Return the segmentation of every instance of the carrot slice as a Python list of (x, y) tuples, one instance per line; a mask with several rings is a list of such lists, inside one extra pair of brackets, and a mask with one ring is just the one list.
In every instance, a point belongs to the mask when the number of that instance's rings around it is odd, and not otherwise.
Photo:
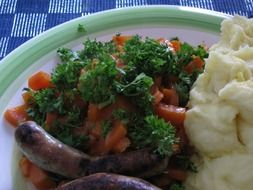
[(90, 134), (97, 138), (97, 139), (101, 137), (102, 133), (102, 129), (101, 124), (100, 122), (96, 122), (94, 126), (94, 127), (91, 128)]
[(105, 120), (111, 117), (114, 110), (121, 109), (129, 111), (133, 111), (134, 109), (133, 105), (124, 97), (122, 96), (118, 96), (116, 99), (115, 103), (112, 104), (100, 110), (100, 118), (101, 120)]
[(154, 88), (153, 89), (152, 92), (153, 90), (152, 94), (154, 98), (153, 103), (155, 105), (159, 103), (161, 103), (159, 102), (163, 99), (164, 95), (159, 89), (157, 86), (155, 86), (150, 89)]
[(119, 109), (121, 109), (131, 111), (134, 109), (133, 107), (126, 98), (119, 96), (116, 99), (115, 103), (112, 104), (101, 109), (99, 109), (99, 107), (97, 105), (93, 104), (90, 103), (88, 107), (88, 121), (95, 122), (109, 119), (112, 115), (114, 110)]
[(164, 88), (162, 89), (163, 97), (162, 102), (167, 103), (165, 104), (177, 106), (179, 105), (179, 98), (177, 93), (175, 89), (176, 88), (167, 89), (169, 88)]
[(108, 150), (111, 150), (114, 145), (118, 143), (121, 139), (125, 137), (127, 133), (127, 130), (125, 126), (121, 121), (117, 120), (113, 122), (113, 125), (112, 129), (107, 135), (105, 139), (105, 144)]
[(26, 111), (27, 107), (25, 104), (23, 105), (18, 106), (11, 108), (7, 109), (4, 113), (4, 118), (11, 124), (15, 127), (17, 127), (20, 123), (28, 120), (28, 115)]
[(164, 119), (164, 120), (169, 122), (173, 125), (179, 126), (183, 126), (185, 118), (185, 112), (186, 112), (185, 108), (183, 108), (171, 105), (167, 105), (162, 103), (160, 103), (156, 106), (155, 107), (155, 113), (160, 117)]
[(184, 70), (189, 74), (190, 74), (196, 69), (200, 70), (200, 68), (201, 70), (204, 64), (204, 61), (198, 56), (196, 56), (193, 60), (184, 67)]
[(43, 71), (40, 71), (31, 76), (28, 80), (28, 84), (29, 88), (33, 89), (34, 90), (38, 90), (51, 87), (52, 86), (51, 82), (51, 78), (50, 74), (47, 73)]
[(133, 36), (124, 36), (118, 35), (120, 36), (113, 36), (113, 40), (116, 44), (118, 46), (123, 46), (124, 45), (126, 41), (130, 40), (132, 37)]
[(24, 177), (28, 178), (30, 174), (30, 167), (31, 163), (26, 157), (22, 157), (20, 161), (19, 162), (19, 166), (21, 170), (21, 174), (22, 173)]
[(129, 146), (131, 142), (130, 142), (129, 138), (125, 137), (121, 139), (118, 143), (113, 146), (112, 151), (115, 153), (120, 153), (125, 151), (128, 146)]
[(169, 40), (164, 38), (160, 38), (156, 40), (161, 44), (165, 44), (170, 47), (176, 52), (180, 50), (181, 46), (181, 42), (177, 40), (173, 40), (169, 41)]
[(93, 104), (90, 103), (88, 107), (88, 121), (95, 122), (100, 118), (100, 111), (97, 105)]
[(20, 160), (19, 164), (22, 174), (31, 181), (38, 190), (46, 190), (55, 188), (56, 186), (55, 182), (52, 181), (48, 176), (46, 172), (34, 164), (29, 160), (25, 157), (24, 157)]
[(27, 106), (29, 103), (33, 98), (32, 93), (28, 91), (22, 94), (23, 101), (24, 101)]
[(171, 44), (169, 40), (165, 38), (158, 38), (157, 41), (158, 42), (162, 45), (162, 44), (166, 44), (167, 46), (171, 46)]
[(181, 46), (181, 42), (177, 40), (171, 40), (170, 43), (170, 45), (176, 52), (180, 50)]
[(56, 119), (57, 118), (57, 114), (55, 113), (49, 113), (49, 111), (46, 115), (45, 128), (47, 130), (51, 129), (50, 128), (50, 127)]
[(56, 186), (55, 182), (54, 182), (50, 179), (45, 171), (41, 169), (37, 166), (31, 163), (30, 169), (30, 173), (29, 178), (30, 180), (34, 185), (37, 189), (42, 190), (46, 190), (55, 188)]

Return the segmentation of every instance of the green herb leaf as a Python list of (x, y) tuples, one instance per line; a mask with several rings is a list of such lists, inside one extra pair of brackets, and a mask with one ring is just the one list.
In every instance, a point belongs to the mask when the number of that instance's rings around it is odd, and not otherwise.
[(84, 66), (84, 63), (79, 59), (78, 55), (70, 50), (62, 48), (57, 51), (63, 62), (63, 63), (57, 65), (53, 72), (51, 76), (51, 80), (52, 82), (56, 87), (57, 88), (65, 91), (69, 89), (73, 89), (77, 87), (77, 82), (78, 84), (79, 77), (81, 70)]
[(153, 79), (150, 77), (149, 77), (143, 73), (141, 73), (132, 81), (130, 83), (124, 84), (117, 82), (115, 82), (115, 86), (117, 93), (122, 94), (126, 96), (138, 96), (146, 93), (149, 92), (151, 87), (153, 83)]
[(133, 67), (136, 69), (137, 73), (142, 73), (142, 72), (149, 76), (153, 77), (155, 75), (163, 72), (164, 65), (166, 64), (166, 58), (168, 53), (167, 48), (168, 47), (162, 46), (161, 47), (160, 43), (153, 39), (147, 38), (143, 42), (140, 36), (136, 35), (131, 39), (127, 41), (124, 47), (125, 52), (122, 56), (123, 61), (127, 64), (129, 68)]
[(78, 29), (77, 27), (78, 32), (86, 33), (86, 29), (85, 29), (84, 25), (80, 24), (78, 24)]
[(129, 129), (130, 137), (132, 141), (135, 145), (136, 146), (140, 148), (146, 147), (150, 147), (154, 148), (155, 152), (163, 156), (171, 156), (173, 153), (172, 145), (178, 142), (178, 140), (176, 137), (175, 132), (176, 132), (174, 127), (162, 119), (160, 119), (156, 116), (152, 115), (148, 116), (146, 116), (144, 120), (143, 126), (135, 126)]
[(80, 77), (79, 82), (79, 89), (81, 93), (82, 98), (86, 101), (88, 101), (92, 103), (99, 104), (103, 107), (110, 104), (115, 101), (115, 93), (113, 90), (113, 84), (118, 71), (117, 70), (115, 66), (115, 62), (111, 59), (109, 59), (104, 62), (99, 62), (95, 64), (93, 68), (84, 72)]

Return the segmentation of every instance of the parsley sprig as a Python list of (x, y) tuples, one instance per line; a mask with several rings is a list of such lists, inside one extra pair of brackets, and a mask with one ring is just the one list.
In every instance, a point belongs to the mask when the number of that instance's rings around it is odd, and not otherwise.
[(140, 148), (149, 147), (154, 149), (154, 151), (163, 156), (170, 156), (173, 154), (172, 145), (178, 142), (178, 139), (177, 139), (175, 134), (176, 132), (174, 127), (170, 124), (162, 119), (158, 118), (159, 117), (152, 115), (150, 115), (145, 117), (142, 125), (137, 125), (139, 126), (133, 125), (130, 129), (130, 136), (132, 141), (136, 147)]

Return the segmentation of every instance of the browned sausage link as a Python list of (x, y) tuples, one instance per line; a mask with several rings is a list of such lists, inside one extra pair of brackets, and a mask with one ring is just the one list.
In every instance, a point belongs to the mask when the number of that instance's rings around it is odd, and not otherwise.
[(34, 163), (45, 170), (53, 172), (69, 178), (76, 178), (81, 176), (83, 172), (80, 168), (79, 164), (85, 162), (88, 164), (90, 161), (90, 157), (62, 143), (50, 135), (43, 129), (34, 122), (29, 121), (22, 124), (16, 129), (15, 134), (15, 138), (18, 145), (25, 156)]
[(62, 143), (50, 135), (43, 129), (34, 122), (29, 121), (20, 125), (16, 130), (15, 135), (16, 141), (22, 152), (34, 163), (45, 170), (53, 172), (69, 178), (76, 178), (100, 172), (106, 172), (138, 176), (142, 173), (146, 173), (150, 170), (159, 165), (160, 170), (152, 173), (145, 177), (151, 176), (161, 172), (167, 167), (168, 159), (164, 159), (146, 149), (134, 151), (126, 153), (110, 155), (98, 157), (92, 157), (68, 146)]
[(107, 190), (161, 190), (161, 189), (141, 179), (137, 178), (120, 175), (114, 174), (98, 173), (96, 174), (95, 174), (78, 179), (72, 181), (57, 188), (56, 190)]
[[(142, 150), (127, 152), (126, 153), (109, 155), (95, 158), (92, 158), (92, 161), (86, 166), (88, 175), (100, 172), (105, 172), (123, 174), (132, 176), (145, 177), (149, 177), (160, 173), (166, 168), (168, 163), (168, 159), (162, 159), (157, 155), (153, 153), (152, 153), (146, 149), (142, 149)], [(154, 167), (155, 167), (161, 170), (155, 172)], [(153, 173), (150, 173), (146, 171), (153, 171)]]

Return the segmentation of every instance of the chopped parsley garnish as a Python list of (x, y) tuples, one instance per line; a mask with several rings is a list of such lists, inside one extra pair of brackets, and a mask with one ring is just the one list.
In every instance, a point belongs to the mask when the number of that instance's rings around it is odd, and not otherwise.
[(178, 142), (178, 139), (177, 139), (175, 134), (176, 132), (174, 127), (170, 124), (162, 119), (160, 119), (156, 116), (152, 115), (145, 117), (143, 122), (142, 125), (135, 125), (131, 126), (130, 130), (130, 135), (131, 139), (135, 145), (139, 148), (149, 147), (154, 149), (154, 151), (163, 156), (170, 156), (173, 154), (172, 145)]
[(107, 106), (115, 101), (115, 93), (113, 90), (113, 85), (115, 78), (117, 74), (117, 70), (115, 66), (115, 62), (111, 59), (107, 59), (106, 61), (99, 62), (94, 64), (93, 68), (84, 71), (84, 72), (81, 76), (79, 82), (79, 89), (81, 93), (82, 98), (86, 101), (88, 101), (95, 104), (100, 104), (102, 108), (103, 107)]
[(86, 31), (85, 27), (83, 26), (85, 25), (79, 24), (78, 25), (77, 31), (80, 32), (85, 33)]
[(153, 83), (153, 79), (143, 73), (138, 74), (135, 79), (132, 80), (134, 81), (119, 83), (121, 82), (115, 82), (115, 87), (118, 94), (122, 94), (127, 97), (129, 97), (130, 101), (146, 114), (151, 114), (152, 112), (152, 105), (153, 97), (150, 92), (150, 89)]
[(166, 64), (168, 54), (171, 54), (171, 52), (167, 51), (167, 48), (163, 46), (157, 41), (153, 39), (147, 38), (143, 41), (140, 36), (135, 35), (133, 38), (126, 42), (126, 46), (125, 44), (124, 49), (125, 53), (122, 56), (123, 61), (125, 62), (130, 69), (134, 68), (134, 69), (138, 74), (143, 72), (147, 75), (152, 77), (163, 72), (164, 72), (164, 68)]
[(80, 51), (80, 58), (84, 61), (91, 61), (94, 59), (102, 60), (107, 59), (113, 54), (118, 52), (118, 51), (115, 45), (112, 41), (108, 42), (100, 42), (95, 40), (91, 40), (89, 39), (84, 42), (84, 49)]

